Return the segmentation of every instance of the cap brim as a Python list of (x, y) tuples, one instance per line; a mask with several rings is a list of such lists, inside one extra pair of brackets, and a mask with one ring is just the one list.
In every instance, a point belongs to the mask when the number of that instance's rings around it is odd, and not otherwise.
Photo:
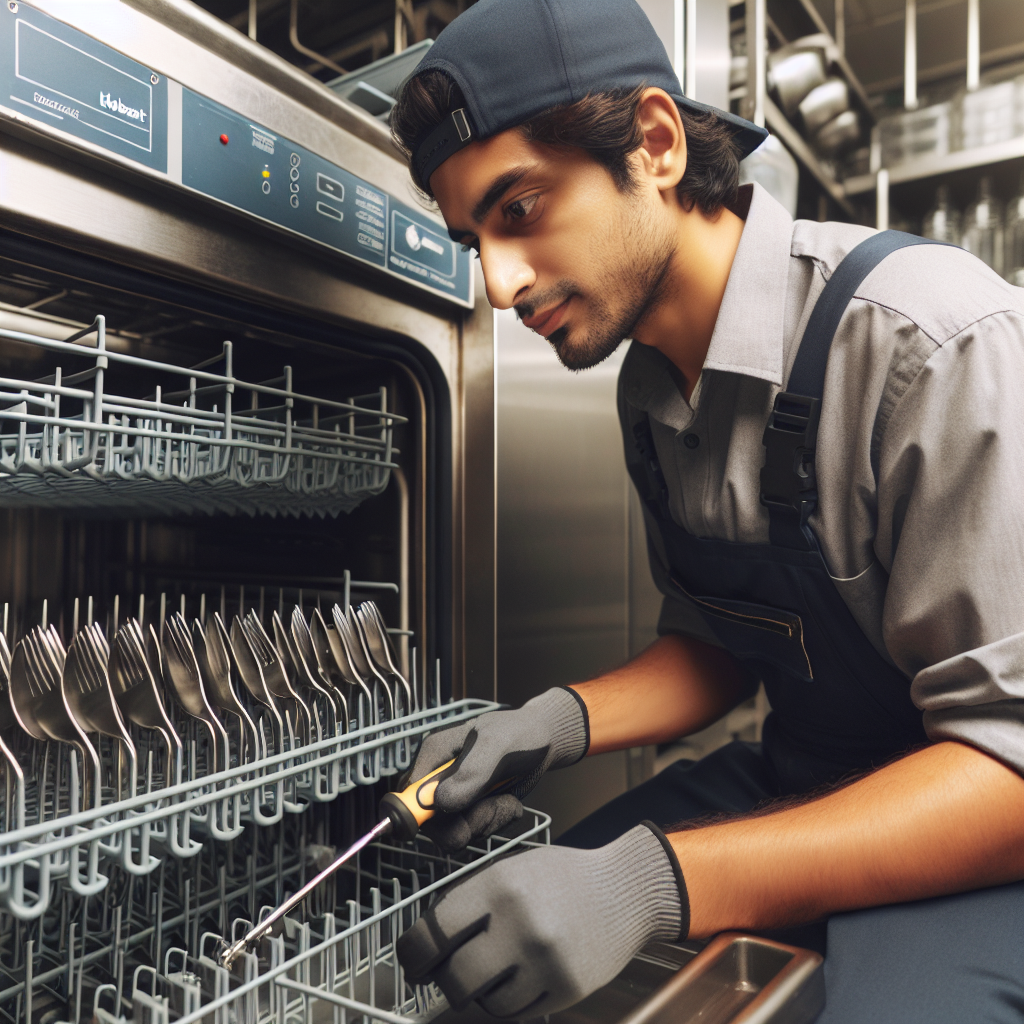
[(769, 134), (766, 129), (732, 113), (678, 94), (672, 94), (672, 97), (681, 108), (699, 114), (711, 112), (731, 128), (739, 148), (739, 160), (748, 156), (762, 144)]

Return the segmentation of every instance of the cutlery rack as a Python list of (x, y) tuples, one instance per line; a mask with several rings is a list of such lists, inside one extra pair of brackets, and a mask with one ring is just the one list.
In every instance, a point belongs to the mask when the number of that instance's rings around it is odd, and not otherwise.
[(45, 1016), (45, 1007), (54, 1007), (53, 1021), (92, 1019), (100, 1024), (191, 1024), (196, 1021), (281, 1024), (306, 1024), (312, 1020), (345, 1023), (353, 1016), (400, 1024), (432, 1017), (447, 1005), (434, 986), (409, 985), (395, 956), (395, 943), (447, 885), (512, 848), (549, 843), (549, 817), (528, 809), (514, 838), (491, 837), (453, 856), (440, 855), (422, 836), (403, 844), (376, 842), (324, 883), (254, 951), (243, 955), (228, 972), (218, 961), (224, 947), (305, 882), (306, 874), (334, 855), (333, 849), (301, 845), (301, 835), (291, 835), (286, 822), (261, 841), (259, 829), (247, 834), (248, 845), (239, 842), (231, 862), (219, 864), (207, 852), (175, 871), (161, 869), (156, 885), (135, 878), (113, 910), (71, 921), (66, 948), (54, 948), (43, 930), (22, 926), (21, 960), (16, 971), (0, 971), (0, 1005), (14, 1009), (9, 1019), (24, 1022)]
[[(112, 350), (107, 343), (104, 316), (97, 316), (91, 325), (60, 341), (9, 330), (0, 330), (1, 339), (88, 365), (68, 375), (59, 364), (47, 376), (34, 380), (0, 376), (0, 507), (86, 508), (129, 513), (206, 513), (336, 516), (384, 490), (394, 467), (393, 427), (406, 419), (388, 411), (386, 388), (342, 402), (300, 394), (292, 388), (292, 368), (285, 365), (281, 379), (262, 383), (249, 383), (234, 377), (234, 343), (225, 340), (220, 354), (188, 368)], [(130, 370), (148, 380), (161, 381), (148, 396), (118, 395), (110, 387), (116, 371)]]
[[(99, 870), (105, 861), (139, 878), (159, 869), (168, 852), (182, 860), (198, 855), (209, 838), (224, 842), (238, 838), (250, 820), (265, 828), (280, 824), (286, 812), (297, 815), (306, 810), (310, 802), (322, 803), (410, 766), (414, 741), (426, 731), (467, 719), (498, 707), (490, 701), (466, 699), (421, 710), (394, 720), (306, 744), (204, 776), (198, 768), (193, 779), (89, 809), (51, 817), (0, 833), (0, 908), (22, 921), (37, 919), (50, 907), (57, 881), (81, 895), (98, 895), (109, 885), (109, 877)], [(268, 814), (255, 803), (268, 792), (276, 794)], [(76, 760), (69, 758), (68, 775), (77, 778)], [(35, 892), (28, 876), (36, 878)]]

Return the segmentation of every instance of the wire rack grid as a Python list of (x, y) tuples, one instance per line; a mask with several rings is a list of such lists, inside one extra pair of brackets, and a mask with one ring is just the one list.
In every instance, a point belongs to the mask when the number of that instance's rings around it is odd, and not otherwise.
[[(441, 855), (422, 838), (403, 845), (376, 843), (365, 851), (360, 862), (347, 868), (349, 879), (362, 875), (366, 887), (357, 898), (348, 900), (348, 924), (329, 913), (307, 921), (287, 920), (283, 932), (265, 941), (260, 952), (245, 954), (230, 973), (218, 964), (224, 940), (211, 932), (202, 937), (200, 954), (194, 958), (182, 951), (168, 951), (162, 978), (151, 969), (137, 969), (133, 982), (132, 1003), (136, 1024), (194, 1024), (198, 1021), (282, 1024), (307, 1024), (311, 1021), (330, 1021), (335, 1024), (366, 1018), (393, 1024), (421, 1024), (448, 1008), (445, 998), (433, 985), (415, 987), (406, 980), (395, 953), (396, 942), (444, 888), (512, 849), (545, 845), (550, 842), (550, 817), (526, 808), (521, 833), (511, 838), (494, 836), (454, 858)], [(116, 1012), (94, 1014), (100, 1024), (121, 1024)], [(163, 987), (163, 993), (145, 989), (146, 982)], [(232, 930), (240, 932), (249, 922), (235, 921)], [(96, 1008), (101, 1010), (102, 993), (97, 992)], [(172, 971), (176, 955), (181, 969)]]
[[(135, 876), (149, 875), (159, 867), (166, 851), (178, 858), (198, 855), (206, 838), (229, 841), (237, 837), (246, 823), (255, 819), (262, 828), (277, 824), (285, 812), (302, 813), (311, 799), (332, 800), (338, 795), (409, 767), (417, 738), (429, 730), (477, 716), (501, 706), (485, 700), (463, 699), (276, 753), (261, 759), (112, 803), (43, 820), (0, 834), (0, 907), (24, 922), (39, 918), (50, 905), (56, 883), (63, 880), (81, 895), (97, 895), (107, 887), (109, 876), (99, 870), (104, 862), (113, 862)], [(258, 811), (269, 792), (272, 814)], [(70, 759), (73, 782), (77, 780), (75, 761)]]
[[(335, 516), (384, 490), (394, 467), (393, 427), (406, 419), (387, 410), (387, 389), (341, 402), (302, 394), (292, 388), (292, 368), (285, 365), (281, 379), (260, 383), (246, 382), (235, 377), (233, 343), (224, 341), (221, 354), (187, 368), (108, 349), (104, 316), (97, 316), (92, 324), (61, 341), (0, 329), (0, 339), (92, 362), (87, 369), (68, 375), (58, 366), (53, 373), (36, 381), (0, 376), (0, 507), (55, 507), (154, 510), (163, 514), (194, 511), (284, 515), (314, 514)], [(156, 384), (153, 394), (143, 397), (113, 394), (107, 386), (108, 371), (115, 365), (172, 380), (170, 389)], [(241, 393), (249, 394), (249, 409), (238, 408)], [(223, 362), (223, 374), (209, 368)]]

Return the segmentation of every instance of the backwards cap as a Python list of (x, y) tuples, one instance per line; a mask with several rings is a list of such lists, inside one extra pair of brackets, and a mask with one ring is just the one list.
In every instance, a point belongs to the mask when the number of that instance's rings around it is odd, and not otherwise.
[(554, 107), (573, 103), (590, 94), (643, 86), (663, 88), (683, 110), (698, 113), (713, 111), (734, 133), (741, 159), (758, 147), (768, 134), (765, 130), (735, 115), (684, 97), (664, 46), (636, 0), (480, 0), (448, 25), (412, 74), (433, 70), (447, 73), (461, 88), (467, 104), (449, 115), (413, 147), (412, 164), (417, 177), (424, 185), (441, 163), (476, 139), (487, 139)]

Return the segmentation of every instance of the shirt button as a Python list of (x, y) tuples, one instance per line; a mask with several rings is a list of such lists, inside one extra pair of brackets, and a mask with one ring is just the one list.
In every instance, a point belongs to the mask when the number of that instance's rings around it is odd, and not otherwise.
[(693, 433), (689, 433), (684, 436), (683, 441), (686, 447), (690, 449), (695, 449), (699, 446), (700, 442), (699, 436)]

